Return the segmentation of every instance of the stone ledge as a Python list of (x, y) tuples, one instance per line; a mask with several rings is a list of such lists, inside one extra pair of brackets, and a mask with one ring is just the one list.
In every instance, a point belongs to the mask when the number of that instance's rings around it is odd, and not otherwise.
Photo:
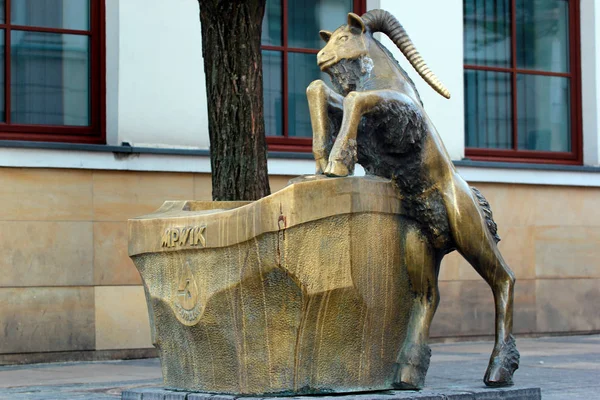
[[(421, 391), (386, 391), (366, 393), (351, 393), (344, 395), (326, 396), (300, 396), (288, 397), (288, 399), (303, 400), (328, 400), (332, 399), (341, 400), (457, 400), (542, 400), (541, 388), (510, 388), (494, 389), (463, 387), (457, 386), (447, 390), (435, 389), (425, 389)], [(143, 388), (125, 391), (122, 394), (121, 400), (240, 400), (244, 399), (265, 400), (282, 400), (286, 397), (252, 397), (173, 391), (160, 388)]]
[(136, 349), (97, 350), (70, 351), (54, 352), (28, 353), (18, 353), (0, 354), (0, 366), (11, 365), (59, 363), (100, 361), (115, 360), (149, 359), (159, 357), (156, 350), (153, 346), (152, 348)]

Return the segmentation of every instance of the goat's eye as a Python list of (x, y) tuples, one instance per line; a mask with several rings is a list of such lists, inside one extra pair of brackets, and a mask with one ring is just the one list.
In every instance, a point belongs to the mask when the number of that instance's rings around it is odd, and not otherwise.
[(338, 41), (344, 42), (348, 40), (348, 36), (342, 36), (338, 38)]

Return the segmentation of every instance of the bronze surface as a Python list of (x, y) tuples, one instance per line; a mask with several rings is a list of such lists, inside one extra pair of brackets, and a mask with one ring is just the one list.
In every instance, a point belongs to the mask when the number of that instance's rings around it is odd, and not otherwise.
[[(427, 67), (398, 21), (386, 11), (374, 10), (361, 17), (349, 13), (348, 24), (332, 32), (320, 32), (327, 44), (317, 57), (320, 68), (331, 75), (334, 89), (317, 80), (307, 88), (317, 175), (298, 179), (281, 191), (252, 203), (201, 202), (185, 201), (166, 202), (156, 213), (129, 221), (129, 253), (143, 277), (151, 322), (153, 340), (161, 356), (165, 385), (170, 388), (234, 394), (290, 394), (344, 392), (394, 388), (418, 389), (423, 387), (431, 353), (428, 343), (430, 325), (439, 302), (438, 279), (440, 263), (445, 254), (457, 249), (492, 288), (496, 310), (496, 341), (484, 380), (489, 387), (509, 385), (520, 360), (512, 333), (514, 276), (496, 247), (499, 239), (489, 203), (478, 190), (469, 186), (457, 173), (436, 130), (427, 115), (413, 82), (372, 33), (387, 33), (430, 86), (447, 98), (450, 94)], [(350, 178), (356, 162), (364, 166), (368, 177)]]
[(496, 243), (500, 240), (489, 203), (478, 190), (469, 186), (458, 174), (436, 130), (428, 116), (414, 84), (385, 47), (372, 36), (379, 31), (389, 36), (425, 81), (443, 96), (449, 98), (450, 94), (426, 65), (399, 22), (385, 10), (372, 10), (360, 17), (352, 12), (348, 16), (348, 23), (334, 32), (320, 31), (326, 45), (317, 55), (318, 66), (332, 77), (333, 90), (320, 80), (312, 82), (307, 90), (311, 121), (314, 135), (313, 146), (317, 173), (332, 176), (347, 176), (353, 173), (355, 162), (361, 163), (367, 174), (390, 178), (403, 198), (403, 212), (420, 226), (420, 233), (426, 237), (426, 242), (414, 241), (408, 255), (416, 257), (407, 263), (411, 287), (415, 294), (405, 343), (399, 353), (394, 383), (397, 388), (422, 388), (429, 363), (430, 351), (427, 345), (430, 324), (439, 301), (437, 279), (441, 257), (457, 249), (492, 288), (496, 309), (496, 341), (484, 379), (487, 386), (512, 385), (512, 375), (518, 367), (519, 355), (512, 336), (514, 275), (500, 254)]

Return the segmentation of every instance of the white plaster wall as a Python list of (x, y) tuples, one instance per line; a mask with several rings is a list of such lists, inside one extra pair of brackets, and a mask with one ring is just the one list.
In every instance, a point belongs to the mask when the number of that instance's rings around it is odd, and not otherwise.
[(582, 96), (583, 142), (584, 165), (600, 165), (600, 142), (599, 138), (600, 130), (600, 120), (598, 116), (600, 113), (600, 101), (597, 99), (600, 94), (600, 49), (600, 0), (582, 0), (580, 5), (581, 17), (581, 52)]
[[(198, 16), (198, 3), (194, 0), (129, 0), (125, 1), (107, 0), (107, 46), (107, 140), (109, 144), (119, 144), (125, 141), (133, 144), (154, 147), (209, 147), (205, 84), (201, 48), (201, 34)], [(453, 159), (461, 159), (464, 154), (464, 130), (462, 52), (462, 3), (458, 0), (423, 0), (416, 2), (409, 0), (368, 0), (368, 8), (384, 8), (399, 18), (432, 69), (452, 93), (452, 100), (446, 100), (431, 90), (415, 73), (388, 38), (383, 39), (417, 84), (428, 113), (437, 127)]]
[[(199, 6), (197, 0), (107, 0), (107, 18), (114, 18), (118, 12), (118, 33), (114, 34), (116, 29), (114, 20), (107, 23), (107, 29), (111, 29), (107, 36), (107, 64), (118, 58), (117, 66), (107, 65), (107, 114), (109, 144), (119, 144), (125, 141), (136, 145), (155, 147), (188, 147), (209, 148), (206, 97), (199, 16)], [(118, 99), (109, 92), (118, 86)], [(109, 101), (117, 101), (118, 115), (115, 122), (115, 105)], [(119, 69), (116, 77), (118, 82), (115, 86), (115, 68)]]
[[(209, 147), (205, 84), (201, 48), (201, 34), (198, 13), (198, 3), (194, 0), (129, 0), (125, 1), (107, 0), (107, 142), (116, 145), (123, 142), (152, 147)], [(438, 128), (453, 159), (462, 159), (464, 152), (464, 137), (462, 81), (462, 2), (456, 1), (423, 0), (419, 2), (408, 0), (368, 0), (368, 8), (384, 8), (396, 15), (405, 26), (430, 66), (451, 91), (453, 98), (447, 101), (428, 88), (405, 61), (393, 44), (385, 38), (387, 44), (414, 79), (422, 95), (427, 111)]]
[(431, 89), (418, 75), (393, 43), (386, 37), (382, 37), (382, 41), (394, 55), (416, 84), (425, 106), (426, 111), (437, 128), (453, 161), (464, 158), (464, 117), (463, 72), (463, 7), (462, 0), (378, 0), (379, 7), (392, 13), (404, 27), (428, 65), (451, 93), (451, 99), (447, 100)]
[[(201, 50), (201, 37), (196, 0), (106, 0), (107, 143), (114, 146), (125, 140), (141, 146), (156, 146), (208, 148), (208, 128), (206, 120), (206, 98)], [(381, 8), (389, 10), (399, 18), (432, 69), (453, 93), (450, 101), (444, 99), (429, 88), (416, 74), (390, 42), (385, 42), (414, 79), (421, 93), (427, 110), (440, 132), (453, 159), (461, 159), (464, 153), (464, 139), (462, 19), (462, 2), (457, 0), (367, 0), (368, 9)], [(65, 150), (0, 148), (0, 166), (15, 167), (105, 169), (155, 171), (210, 172), (209, 157), (144, 154), (123, 158), (107, 153)], [(600, 165), (600, 99), (600, 0), (581, 0), (582, 71), (583, 89), (584, 159), (586, 165)], [(459, 171), (472, 181), (565, 185), (600, 186), (600, 174), (593, 171), (552, 171), (460, 167)], [(313, 173), (314, 168), (312, 160), (269, 159), (269, 172), (273, 174), (294, 175)]]
[(119, 95), (119, 4), (118, 0), (106, 0), (105, 21), (106, 39), (105, 37), (106, 47), (106, 138), (107, 144), (112, 145), (120, 145), (118, 134), (119, 104)]

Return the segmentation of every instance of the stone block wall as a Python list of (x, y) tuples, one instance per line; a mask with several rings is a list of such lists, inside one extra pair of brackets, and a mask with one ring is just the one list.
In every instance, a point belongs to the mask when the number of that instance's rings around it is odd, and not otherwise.
[[(518, 334), (534, 334), (583, 333), (600, 331), (600, 255), (600, 189), (596, 188), (472, 183), (486, 196), (490, 203), (502, 240), (498, 245), (505, 259), (516, 274), (514, 331)], [(440, 274), (441, 303), (432, 326), (432, 337), (493, 335), (494, 323), (494, 305), (491, 291), (487, 285), (461, 256), (455, 252), (445, 257)]]
[[(127, 255), (126, 219), (154, 211), (166, 200), (186, 199), (211, 200), (210, 174), (201, 174), (20, 168), (0, 168), (0, 364), (30, 361), (90, 358), (90, 354), (99, 354), (103, 357), (132, 357), (152, 354), (147, 311), (139, 274)], [(600, 214), (600, 189), (592, 188), (488, 184), (476, 184), (491, 203), (501, 236), (500, 248), (517, 276), (515, 331), (522, 334), (579, 333), (600, 331)], [(487, 285), (458, 254), (450, 254), (444, 261), (440, 276), (441, 303), (432, 327), (432, 337), (465, 337), (493, 335), (493, 298)], [(272, 176), (272, 191), (282, 188), (290, 177)]]

